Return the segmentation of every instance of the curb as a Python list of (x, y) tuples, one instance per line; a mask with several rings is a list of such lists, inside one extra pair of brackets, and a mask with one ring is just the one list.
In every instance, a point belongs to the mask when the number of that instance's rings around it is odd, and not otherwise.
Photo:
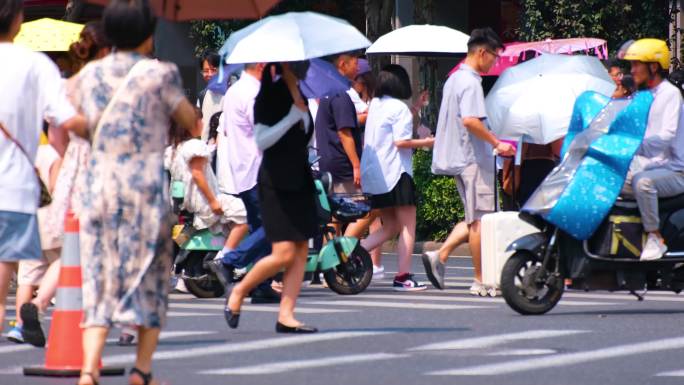
[[(442, 242), (428, 241), (422, 241), (418, 242), (415, 242), (414, 247), (413, 254), (421, 254), (427, 251), (431, 251), (438, 250), (443, 244)], [(450, 253), (451, 256), (470, 256), (471, 254), (469, 246), (467, 243), (460, 245)], [(396, 253), (397, 249), (397, 241), (393, 240), (384, 243), (382, 247), (382, 252), (387, 253)]]

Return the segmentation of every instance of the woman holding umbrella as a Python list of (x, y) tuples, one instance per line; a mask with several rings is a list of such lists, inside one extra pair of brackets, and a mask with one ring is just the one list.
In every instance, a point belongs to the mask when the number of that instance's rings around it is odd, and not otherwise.
[[(232, 291), (228, 297), (225, 309), (225, 318), (230, 328), (238, 328), (240, 310), (244, 297), (261, 282), (277, 273), (284, 268), (283, 287), (279, 314), (275, 329), (279, 333), (315, 333), (318, 329), (301, 323), (294, 318), (294, 307), (301, 288), (308, 248), (308, 240), (316, 234), (317, 226), (313, 177), (308, 162), (307, 144), (313, 133), (313, 127), (306, 103), (298, 87), (298, 81), (304, 78), (309, 65), (308, 61), (269, 64), (264, 70), (260, 91), (255, 101), (254, 111), (255, 133), (258, 148), (264, 152), (258, 176), (258, 192), (262, 208), (263, 224), (267, 237), (272, 243), (272, 254), (260, 260), (254, 267)], [(277, 81), (273, 79), (276, 74), (282, 75)]]
[(238, 285), (233, 288), (226, 302), (224, 314), (229, 327), (237, 329), (243, 299), (251, 289), (268, 277), (285, 268), (279, 316), (275, 328), (278, 333), (314, 333), (317, 329), (303, 324), (294, 318), (294, 309), (303, 277), (308, 248), (308, 241), (317, 231), (317, 222), (315, 204), (315, 188), (308, 160), (307, 143), (312, 134), (313, 124), (298, 84), (306, 75), (310, 59), (369, 47), (370, 41), (347, 21), (311, 12), (293, 13), (268, 17), (232, 34), (224, 46), (230, 53), (226, 60), (228, 64), (239, 63), (270, 62), (264, 70), (260, 91), (256, 98), (254, 108), (255, 137), (259, 148), (264, 152), (258, 176), (258, 192), (266, 236), (272, 243), (272, 254), (260, 260)]

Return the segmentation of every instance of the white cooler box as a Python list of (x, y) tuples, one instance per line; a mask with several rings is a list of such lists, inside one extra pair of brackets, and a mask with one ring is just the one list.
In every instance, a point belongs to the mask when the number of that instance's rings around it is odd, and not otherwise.
[(484, 215), (481, 220), (482, 270), (482, 275), (483, 283), (488, 289), (490, 295), (494, 294), (496, 289), (500, 288), (500, 278), (502, 269), (507, 260), (512, 254), (512, 252), (505, 252), (506, 248), (517, 239), (523, 236), (540, 231), (540, 230), (519, 218), (517, 211), (507, 211), (505, 212), (498, 212)]

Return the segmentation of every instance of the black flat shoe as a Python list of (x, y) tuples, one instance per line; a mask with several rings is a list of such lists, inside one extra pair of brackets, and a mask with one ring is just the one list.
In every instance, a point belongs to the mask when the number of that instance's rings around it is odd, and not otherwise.
[(230, 328), (233, 329), (237, 328), (239, 323), (240, 312), (234, 312), (230, 309), (228, 305), (233, 286), (232, 284), (226, 288), (226, 298), (224, 308), (224, 316), (227, 323)]
[(224, 316), (226, 321), (228, 325), (231, 329), (235, 329), (238, 327), (239, 323), (240, 313), (235, 313), (226, 307), (224, 310)]
[(314, 333), (318, 332), (318, 329), (314, 327), (306, 325), (302, 325), (294, 327), (287, 326), (277, 321), (275, 328), (276, 333), (294, 333), (299, 334)]

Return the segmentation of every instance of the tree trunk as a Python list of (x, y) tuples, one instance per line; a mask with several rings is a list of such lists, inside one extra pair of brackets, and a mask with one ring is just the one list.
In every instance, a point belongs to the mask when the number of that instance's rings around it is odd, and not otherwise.
[[(366, 36), (373, 42), (383, 35), (392, 31), (392, 22), (394, 18), (395, 8), (395, 0), (365, 0), (366, 24)], [(374, 55), (368, 58), (375, 73), (377, 73), (384, 66), (390, 63), (390, 59), (389, 55)]]

